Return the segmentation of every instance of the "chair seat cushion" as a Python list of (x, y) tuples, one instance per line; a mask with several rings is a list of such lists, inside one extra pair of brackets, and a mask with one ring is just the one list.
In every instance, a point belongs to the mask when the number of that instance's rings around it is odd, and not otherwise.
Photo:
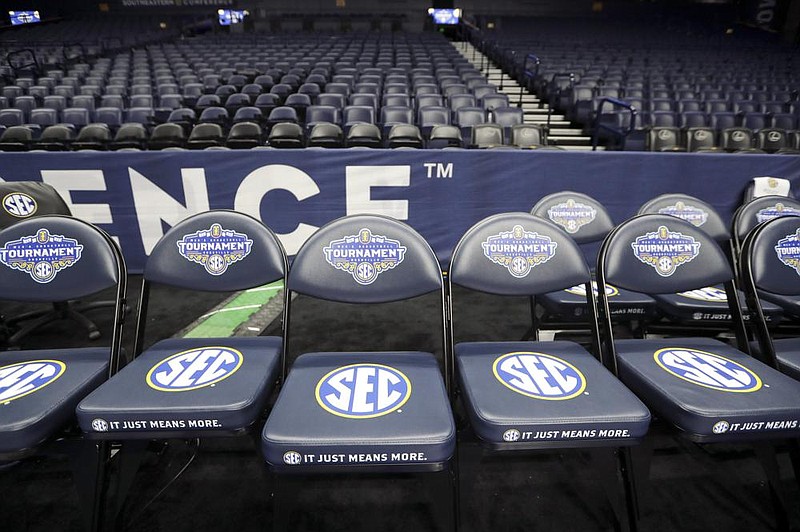
[(432, 466), (446, 462), (453, 454), (455, 446), (455, 425), (439, 367), (432, 354), (420, 352), (324, 353), (306, 353), (296, 359), (263, 430), (262, 445), (267, 462), (276, 470), (292, 471), (374, 467), (390, 469), (408, 465)]
[(636, 439), (646, 435), (651, 415), (643, 403), (595, 358), (577, 343), (562, 341), (549, 342), (474, 342), (457, 344), (455, 351), (458, 380), (475, 433), (485, 442), (521, 446), (539, 443), (550, 447), (556, 442)]
[(190, 436), (201, 431), (230, 431), (243, 429), (252, 424), (263, 409), (276, 381), (281, 358), (282, 340), (278, 337), (233, 337), (229, 338), (172, 338), (156, 343), (80, 403), (77, 409), (78, 422), (85, 432), (100, 436), (132, 438), (163, 437), (167, 434), (178, 436)]
[[(731, 321), (730, 312), (728, 307), (726, 294), (722, 286), (713, 286), (675, 294), (658, 294), (653, 296), (664, 315), (669, 319), (680, 322), (703, 321), (717, 322), (722, 321)], [(767, 323), (777, 323), (782, 318), (783, 312), (779, 306), (762, 300), (762, 307)], [(739, 291), (740, 303), (745, 310), (744, 294)]]
[(795, 379), (800, 380), (800, 338), (786, 338), (782, 339), (773, 340), (774, 347), (776, 352), (776, 357), (781, 370)]
[(108, 348), (4, 351), (0, 365), (0, 453), (13, 453), (33, 448), (74, 421), (75, 405), (107, 377), (109, 353)]
[[(587, 319), (587, 311), (585, 290), (583, 285), (578, 285), (565, 290), (543, 294), (536, 298), (546, 310), (545, 320), (574, 321), (583, 321)], [(652, 318), (657, 315), (657, 305), (654, 299), (647, 295), (613, 287), (607, 286), (610, 310), (613, 317), (633, 320)], [(593, 286), (596, 292), (597, 286), (593, 280)]]
[(761, 291), (759, 291), (759, 296), (763, 301), (767, 301), (780, 307), (787, 315), (795, 318), (800, 317), (800, 296), (794, 295), (784, 295)]
[(652, 411), (670, 422), (696, 441), (733, 441), (789, 435), (794, 437), (800, 433), (798, 422), (800, 418), (800, 383), (772, 368), (726, 344), (710, 338), (671, 338), (646, 340), (619, 340), (615, 342), (620, 379), (643, 400)]

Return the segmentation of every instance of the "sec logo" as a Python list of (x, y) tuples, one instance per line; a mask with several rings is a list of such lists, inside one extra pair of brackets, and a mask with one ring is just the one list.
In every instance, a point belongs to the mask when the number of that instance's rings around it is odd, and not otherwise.
[(34, 360), (36, 361), (23, 362), (6, 366), (0, 368), (0, 403), (7, 403), (38, 391), (60, 378), (66, 372), (66, 366), (63, 362), (54, 360)]
[(202, 347), (181, 352), (170, 356), (155, 364), (147, 373), (146, 382), (150, 387), (160, 391), (171, 392), (189, 391), (211, 386), (233, 375), (241, 366), (243, 362), (243, 354), (237, 350), (226, 347)]
[(744, 393), (758, 391), (762, 386), (762, 382), (757, 374), (740, 364), (727, 358), (711, 353), (699, 350), (674, 347), (661, 349), (654, 353), (654, 358), (656, 362), (662, 369), (679, 378), (700, 386), (721, 391)]
[(547, 354), (531, 352), (514, 352), (502, 355), (495, 360), (493, 366), (493, 372), (495, 376), (503, 385), (516, 392), (532, 398), (548, 400), (565, 400), (573, 398), (583, 393), (586, 387), (586, 380), (582, 373), (573, 365), (557, 357)]
[(5, 211), (11, 215), (20, 218), (25, 218), (34, 215), (38, 208), (36, 201), (30, 195), (23, 193), (10, 193), (3, 198), (2, 204)]
[(323, 376), (318, 382), (315, 393), (318, 404), (328, 412), (340, 417), (353, 418), (372, 418), (382, 416), (399, 410), (408, 400), (411, 394), (411, 383), (407, 376), (398, 370), (389, 366), (374, 364), (355, 364), (338, 368)]

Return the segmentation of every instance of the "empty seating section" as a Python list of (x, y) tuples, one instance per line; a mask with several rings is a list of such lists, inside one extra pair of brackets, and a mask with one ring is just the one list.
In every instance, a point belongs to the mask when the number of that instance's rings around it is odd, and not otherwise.
[[(13, 72), (6, 68), (0, 108), (0, 124), (6, 127), (31, 125), (31, 141), (14, 143), (14, 149), (138, 149), (285, 146), (285, 128), (272, 137), (270, 131), (276, 124), (290, 122), (301, 126), (302, 137), (288, 143), (293, 147), (305, 147), (323, 142), (318, 135), (311, 143), (311, 131), (320, 123), (331, 123), (342, 130), (341, 140), (323, 143), (329, 147), (368, 146), (386, 148), (396, 146), (438, 146), (438, 142), (427, 142), (435, 125), (454, 125), (462, 129), (458, 146), (451, 135), (446, 146), (470, 148), (472, 125), (499, 122), (510, 145), (510, 127), (523, 123), (523, 111), (494, 85), (442, 35), (434, 33), (360, 33), (331, 34), (324, 39), (313, 33), (297, 33), (288, 41), (284, 35), (260, 34), (210, 34), (189, 38), (167, 40), (92, 56), (81, 61), (53, 64), (46, 70)], [(36, 144), (45, 129), (70, 124), (74, 130), (69, 142)], [(361, 136), (347, 137), (354, 124), (369, 124), (379, 127), (380, 141), (376, 143), (372, 132), (366, 141)], [(403, 141), (388, 134), (397, 123), (418, 128), (422, 141), (408, 141), (409, 128), (401, 129)], [(144, 126), (145, 138), (140, 127), (125, 127), (125, 140), (115, 141), (116, 132), (132, 123)], [(90, 126), (95, 130), (89, 143), (81, 139), (81, 130)], [(176, 130), (159, 127), (170, 122), (181, 126), (184, 134), (179, 138)], [(104, 124), (109, 134), (99, 138), (97, 124)], [(44, 138), (63, 138), (61, 127)], [(40, 51), (48, 61), (56, 48)], [(242, 128), (231, 127), (242, 122), (256, 125)], [(271, 146), (270, 139), (282, 139)]]
[[(727, 32), (722, 25), (684, 16), (679, 24), (668, 24), (656, 18), (629, 20), (624, 16), (611, 19), (565, 19), (505, 18), (502, 24), (503, 31), (484, 35), (474, 30), (470, 41), (493, 62), (586, 133), (594, 133), (599, 100), (605, 97), (618, 99), (633, 105), (637, 112), (636, 135), (642, 143), (611, 143), (609, 148), (663, 150), (664, 144), (650, 128), (678, 128), (673, 151), (701, 150), (795, 153), (799, 147), (791, 144), (791, 132), (799, 128), (800, 56), (787, 44), (781, 44), (775, 35), (739, 26)], [(523, 76), (524, 59), (534, 53), (540, 62), (536, 71)], [(692, 128), (711, 128), (701, 143), (692, 141)], [(604, 113), (628, 112), (619, 106), (605, 106)], [(759, 135), (766, 130), (782, 130), (771, 135)]]

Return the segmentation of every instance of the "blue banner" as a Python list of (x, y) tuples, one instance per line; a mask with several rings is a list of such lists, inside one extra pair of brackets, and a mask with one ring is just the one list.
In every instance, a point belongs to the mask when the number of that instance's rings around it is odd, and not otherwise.
[(376, 213), (407, 221), (429, 241), (444, 265), (458, 239), (472, 224), (491, 214), (512, 211), (529, 211), (533, 204), (547, 194), (565, 190), (584, 192), (603, 203), (617, 223), (635, 214), (641, 204), (659, 194), (680, 192), (693, 195), (713, 205), (728, 222), (753, 176), (770, 176), (791, 179), (795, 188), (800, 177), (800, 157), (774, 155), (619, 153), (546, 151), (446, 150), (269, 150), (112, 153), (4, 153), (0, 159), (0, 180), (44, 181), (57, 188), (76, 216), (99, 226), (119, 240), (131, 271), (141, 272), (147, 254), (167, 229), (187, 216), (210, 209), (235, 209), (260, 219), (278, 234), (290, 255), (317, 229), (327, 222), (347, 214)]

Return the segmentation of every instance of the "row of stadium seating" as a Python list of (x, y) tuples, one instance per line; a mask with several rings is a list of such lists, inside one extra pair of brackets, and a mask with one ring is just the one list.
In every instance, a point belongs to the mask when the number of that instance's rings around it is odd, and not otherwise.
[(293, 121), (277, 122), (265, 130), (260, 123), (248, 121), (238, 122), (226, 130), (218, 123), (202, 122), (190, 125), (183, 122), (169, 122), (157, 125), (150, 131), (141, 123), (124, 123), (115, 132), (104, 123), (90, 123), (78, 131), (69, 124), (56, 124), (47, 127), (35, 138), (31, 126), (10, 126), (0, 136), (0, 151), (17, 151), (125, 150), (246, 149), (263, 147), (280, 148), (296, 148), (315, 147), (332, 148), (355, 147), (380, 148), (541, 148), (548, 147), (546, 128), (536, 124), (518, 124), (511, 126), (490, 122), (486, 122), (465, 128), (444, 124), (431, 125), (425, 133), (412, 123), (386, 124), (384, 132), (378, 125), (364, 121), (351, 123), (344, 129), (336, 123), (319, 121), (305, 128)]

